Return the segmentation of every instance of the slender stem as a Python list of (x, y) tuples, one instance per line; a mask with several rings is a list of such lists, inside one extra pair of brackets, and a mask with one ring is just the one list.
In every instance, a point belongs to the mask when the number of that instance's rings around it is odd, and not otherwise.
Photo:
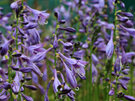
[[(13, 83), (11, 82), (12, 80), (11, 76), (12, 70), (10, 67), (12, 60), (12, 52), (13, 51), (9, 50), (9, 55), (8, 68), (8, 77), (9, 83)], [(11, 98), (8, 100), (13, 101), (12, 90), (10, 88), (10, 92), (9, 90)]]
[[(115, 26), (114, 30), (114, 34), (113, 41), (116, 42), (117, 30), (117, 1), (114, 6), (115, 6), (114, 13), (115, 18), (114, 19), (114, 26)], [(115, 101), (117, 101), (117, 85), (118, 77), (116, 75), (116, 80), (115, 93)], [(116, 45), (113, 46), (116, 47)]]
[(92, 87), (93, 89), (92, 80), (92, 53), (93, 49), (92, 51), (93, 47), (91, 43), (90, 48), (90, 61), (89, 59), (90, 65), (90, 77), (89, 75), (90, 79), (90, 87), (89, 88), (90, 92), (89, 90), (90, 95), (89, 98), (90, 96), (90, 101), (92, 101)]
[(17, 25), (16, 26), (16, 49), (18, 49), (18, 28), (17, 27), (19, 22), (19, 18), (16, 16)]

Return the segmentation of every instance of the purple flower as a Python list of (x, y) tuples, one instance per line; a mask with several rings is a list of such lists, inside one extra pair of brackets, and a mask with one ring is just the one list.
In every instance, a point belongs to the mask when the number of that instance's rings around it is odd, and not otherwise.
[(74, 28), (70, 27), (63, 28), (61, 27), (60, 26), (59, 30), (63, 30), (68, 32), (75, 33), (76, 31)]
[(121, 28), (125, 31), (126, 31), (133, 36), (135, 35), (135, 29), (133, 28), (127, 28), (122, 25), (120, 25), (120, 29)]
[(11, 3), (10, 7), (13, 9), (16, 9), (20, 6), (18, 5), (22, 3), (20, 2), (22, 1), (18, 0), (16, 1), (12, 3)]
[(76, 71), (74, 72), (78, 74), (80, 78), (85, 79), (85, 72), (84, 68), (87, 63), (86, 61), (73, 59), (69, 58), (65, 56), (60, 52), (59, 53), (60, 57), (66, 60), (66, 63), (67, 61), (70, 65), (74, 67), (73, 70)]
[(22, 95), (21, 93), (22, 97), (26, 99), (26, 101), (33, 101), (33, 100), (30, 96), (26, 96), (26, 95), (22, 93)]
[(135, 101), (135, 98), (131, 96), (127, 95), (124, 95), (124, 98), (130, 101)]
[(32, 90), (37, 90), (37, 87), (33, 85), (22, 85), (25, 87)]
[(112, 88), (109, 92), (110, 97), (111, 96), (114, 95), (114, 88)]
[(112, 57), (114, 48), (113, 39), (113, 30), (111, 33), (111, 37), (106, 47), (106, 54), (108, 59), (110, 59)]
[(15, 76), (12, 88), (12, 91), (16, 94), (18, 94), (20, 89), (20, 85), (21, 86), (19, 75), (21, 74), (18, 72), (16, 72), (16, 76)]
[(37, 54), (32, 56), (31, 59), (32, 62), (39, 62), (43, 60), (46, 56), (46, 54), (53, 48), (50, 48), (42, 52), (38, 52)]
[(58, 42), (57, 37), (55, 34), (54, 37), (53, 47), (55, 50), (58, 46)]
[(48, 12), (47, 14), (46, 11), (41, 11), (34, 9), (33, 9), (28, 6), (27, 5), (28, 10), (30, 10), (33, 14), (35, 18), (35, 20), (39, 22), (39, 24), (44, 25), (46, 20), (49, 16)]
[(30, 67), (22, 67), (24, 68), (20, 68), (19, 70), (24, 73), (27, 73), (32, 71), (32, 68)]
[(133, 14), (129, 12), (120, 12), (120, 14), (128, 17), (133, 17)]
[(55, 68), (54, 71), (54, 76), (53, 89), (56, 94), (58, 91), (58, 86), (62, 85), (61, 84), (57, 76), (57, 72)]
[(72, 71), (68, 68), (64, 61), (61, 59), (62, 62), (65, 68), (67, 77), (67, 80), (73, 88), (76, 88), (77, 86), (77, 82), (75, 76)]

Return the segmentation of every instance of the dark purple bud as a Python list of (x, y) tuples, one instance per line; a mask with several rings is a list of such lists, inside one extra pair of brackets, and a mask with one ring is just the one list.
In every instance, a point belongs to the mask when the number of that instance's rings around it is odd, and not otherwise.
[(26, 85), (24, 84), (23, 86), (29, 89), (33, 90), (37, 90), (37, 87), (33, 85)]
[(130, 101), (135, 101), (135, 98), (131, 96), (127, 95), (124, 95), (124, 98)]
[(12, 68), (12, 69), (16, 71), (20, 70), (19, 69), (19, 67), (14, 65), (10, 67)]
[(32, 77), (25, 77), (25, 80), (29, 81), (30, 79), (31, 81)]
[(62, 30), (67, 31), (73, 33), (77, 32), (76, 31), (75, 29), (71, 27), (63, 28), (60, 27), (59, 30)]
[(20, 52), (17, 50), (13, 52), (12, 55), (12, 56), (16, 57), (20, 57), (22, 55), (21, 52)]
[(66, 23), (66, 20), (60, 20), (59, 23), (62, 24)]
[(59, 12), (57, 11), (55, 11), (54, 14), (55, 16), (58, 20), (59, 22), (61, 20), (61, 16)]
[(32, 67), (22, 67), (24, 68), (20, 68), (19, 70), (24, 73), (27, 73), (32, 71)]
[(27, 96), (22, 93), (22, 95), (21, 93), (22, 97), (26, 99), (26, 101), (33, 101), (33, 99), (29, 96)]
[(133, 17), (133, 14), (129, 12), (120, 12), (120, 14), (128, 17)]

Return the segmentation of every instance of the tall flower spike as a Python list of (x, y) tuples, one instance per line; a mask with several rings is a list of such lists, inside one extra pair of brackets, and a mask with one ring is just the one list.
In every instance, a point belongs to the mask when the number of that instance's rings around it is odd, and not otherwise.
[(62, 62), (65, 68), (67, 76), (67, 80), (73, 88), (76, 88), (77, 86), (77, 82), (75, 76), (72, 71), (68, 68), (64, 61), (61, 59)]
[(114, 49), (113, 38), (113, 30), (111, 30), (111, 37), (106, 47), (106, 54), (108, 59), (110, 59), (112, 57)]

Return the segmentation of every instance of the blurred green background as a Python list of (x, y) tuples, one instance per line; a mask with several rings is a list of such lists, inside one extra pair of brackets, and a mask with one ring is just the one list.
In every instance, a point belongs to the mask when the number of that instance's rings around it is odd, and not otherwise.
[[(26, 0), (29, 5), (34, 8), (43, 9), (41, 10), (46, 9), (50, 11), (51, 11), (58, 5), (59, 5), (61, 0)], [(13, 0), (0, 0), (0, 6), (5, 8), (4, 11), (5, 13), (11, 11), (10, 6), (11, 2), (15, 1)], [(125, 3), (126, 7), (126, 10), (130, 10), (128, 9), (133, 8), (135, 11), (135, 0), (121, 0)]]

